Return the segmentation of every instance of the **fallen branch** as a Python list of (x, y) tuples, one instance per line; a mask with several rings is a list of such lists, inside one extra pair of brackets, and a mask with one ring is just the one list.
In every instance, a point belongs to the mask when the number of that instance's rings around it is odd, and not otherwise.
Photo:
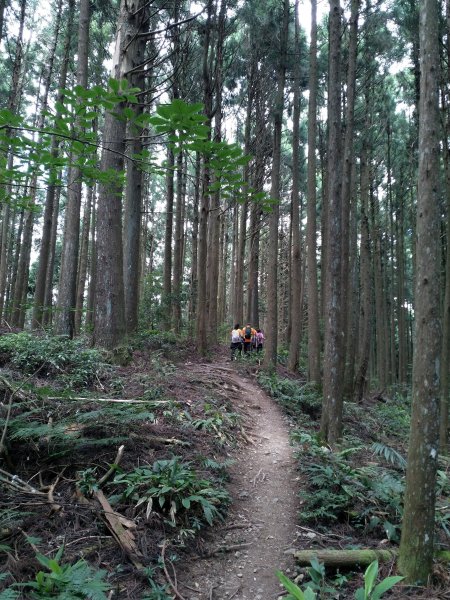
[(161, 561), (163, 566), (163, 570), (167, 580), (176, 597), (180, 600), (186, 600), (180, 593), (178, 589), (177, 585), (171, 578), (166, 565), (165, 560), (165, 556), (166, 540), (164, 540), (161, 549)]
[[(162, 404), (166, 404), (171, 401), (165, 400), (146, 400), (130, 399), (108, 398), (101, 398), (79, 397), (73, 397), (69, 399), (73, 401), (93, 402), (110, 402), (114, 403), (137, 404), (149, 404), (147, 403), (156, 404), (154, 403)], [(52, 401), (67, 400), (67, 397), (53, 397), (49, 396), (45, 399)]]
[(55, 501), (54, 495), (55, 489), (62, 475), (66, 469), (66, 466), (64, 468), (55, 480), (48, 489), (47, 495), (50, 506), (50, 512), (51, 514), (60, 512), (63, 508), (63, 507)]
[(25, 493), (29, 493), (37, 495), (46, 496), (46, 494), (38, 490), (26, 482), (21, 479), (16, 475), (7, 472), (0, 468), (0, 480), (14, 489)]
[(125, 446), (121, 445), (118, 450), (116, 457), (113, 463), (110, 467), (108, 471), (102, 476), (98, 482), (98, 486), (100, 487), (105, 483), (107, 482), (110, 477), (114, 474), (121, 461), (123, 454)]
[(143, 569), (143, 565), (141, 561), (142, 555), (137, 547), (133, 533), (128, 529), (136, 527), (135, 523), (115, 512), (101, 490), (96, 490), (94, 494), (104, 511), (103, 516), (108, 528), (117, 542), (135, 567), (139, 570)]

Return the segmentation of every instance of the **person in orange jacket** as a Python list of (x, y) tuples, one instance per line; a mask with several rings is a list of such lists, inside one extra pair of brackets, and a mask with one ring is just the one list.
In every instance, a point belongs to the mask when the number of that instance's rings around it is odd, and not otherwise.
[(252, 350), (252, 342), (254, 338), (256, 335), (256, 330), (249, 324), (248, 324), (241, 330), (241, 334), (244, 341), (243, 340), (243, 345), (244, 353), (246, 353)]

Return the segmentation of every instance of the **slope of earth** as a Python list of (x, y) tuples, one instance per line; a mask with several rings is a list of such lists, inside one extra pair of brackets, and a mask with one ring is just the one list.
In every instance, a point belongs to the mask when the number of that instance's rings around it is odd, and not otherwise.
[(280, 586), (275, 574), (277, 569), (290, 570), (292, 566), (285, 552), (294, 542), (298, 505), (296, 469), (289, 443), (288, 424), (275, 403), (247, 377), (239, 376), (233, 368), (218, 363), (196, 366), (192, 370), (198, 372), (200, 377), (216, 381), (233, 400), (234, 405), (244, 417), (248, 448), (230, 454), (236, 460), (230, 469), (231, 481), (229, 488), (233, 501), (225, 526), (205, 536), (203, 547), (197, 556), (190, 556), (179, 568), (179, 589), (184, 599), (201, 600), (234, 598), (238, 600), (269, 600), (277, 598), (280, 593)]

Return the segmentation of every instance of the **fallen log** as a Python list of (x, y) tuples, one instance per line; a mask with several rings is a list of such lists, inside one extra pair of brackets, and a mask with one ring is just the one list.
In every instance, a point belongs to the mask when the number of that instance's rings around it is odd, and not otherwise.
[(332, 549), (312, 549), (310, 550), (289, 550), (288, 553), (292, 552), (294, 558), (300, 566), (309, 566), (312, 559), (316, 558), (327, 567), (350, 567), (356, 565), (369, 565), (375, 560), (381, 563), (395, 560), (397, 552), (393, 550), (381, 549), (342, 550)]
[[(298, 550), (290, 549), (285, 552), (292, 555), (299, 566), (309, 566), (312, 559), (315, 558), (327, 567), (335, 568), (350, 567), (357, 565), (367, 566), (376, 560), (380, 563), (384, 563), (397, 560), (398, 549), (365, 549), (353, 550), (331, 549), (322, 549)], [(446, 551), (436, 551), (435, 558), (443, 562), (450, 562), (450, 552)]]

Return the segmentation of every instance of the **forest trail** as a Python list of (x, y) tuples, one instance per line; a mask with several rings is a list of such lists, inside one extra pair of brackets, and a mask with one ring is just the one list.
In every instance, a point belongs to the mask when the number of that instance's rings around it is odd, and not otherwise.
[(206, 535), (201, 556), (192, 556), (186, 563), (177, 565), (178, 587), (181, 597), (190, 600), (272, 600), (277, 598), (282, 591), (275, 573), (277, 569), (285, 570), (292, 568), (292, 560), (284, 551), (291, 548), (295, 539), (298, 507), (298, 491), (297, 474), (292, 449), (289, 443), (289, 426), (275, 402), (269, 397), (247, 376), (241, 376), (228, 362), (211, 364), (189, 365), (189, 369), (203, 378), (207, 376), (209, 380), (222, 389), (224, 395), (232, 401), (236, 411), (243, 415), (245, 435), (247, 443), (229, 454), (235, 461), (230, 470), (231, 480), (228, 486), (232, 502), (226, 522)]

